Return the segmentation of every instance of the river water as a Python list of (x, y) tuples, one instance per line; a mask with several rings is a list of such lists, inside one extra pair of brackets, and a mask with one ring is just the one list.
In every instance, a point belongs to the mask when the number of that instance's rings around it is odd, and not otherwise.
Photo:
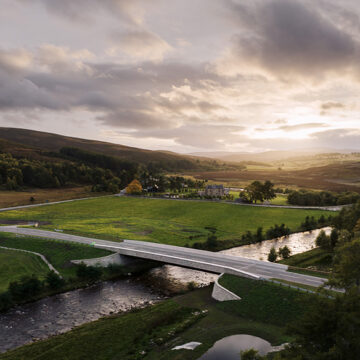
[[(273, 245), (277, 251), (281, 247), (288, 246), (291, 251), (291, 255), (293, 255), (313, 249), (315, 246), (315, 240), (321, 230), (324, 230), (328, 235), (331, 231), (330, 226), (322, 229), (314, 230), (310, 232), (295, 233), (285, 237), (264, 241), (260, 243), (242, 246), (222, 251), (221, 253), (253, 259), (267, 261), (267, 257), (270, 250)], [(206, 286), (215, 281), (218, 275), (171, 265), (164, 265), (162, 266), (151, 270), (150, 273), (152, 276), (174, 281), (181, 284), (185, 284), (189, 282), (194, 282), (198, 284), (198, 286)]]
[(17, 307), (4, 314), (0, 314), (0, 353), (20, 346), (38, 339), (42, 339), (71, 330), (74, 327), (89, 322), (97, 320), (101, 317), (122, 311), (127, 311), (133, 308), (140, 308), (159, 301), (165, 298), (161, 294), (132, 279), (127, 280), (120, 280), (112, 282), (108, 281), (84, 289), (80, 289), (42, 299), (36, 302)]
[[(140, 308), (164, 299), (163, 292), (157, 291), (155, 286), (146, 286), (147, 282), (134, 279), (127, 279), (101, 283), (88, 288), (76, 290), (43, 299), (36, 302), (17, 307), (4, 314), (0, 314), (0, 353), (39, 339), (66, 332), (77, 326), (120, 311), (127, 311), (133, 308)], [(290, 248), (293, 255), (312, 249), (315, 245), (315, 240), (320, 230), (310, 232), (293, 234), (287, 237), (266, 241), (261, 243), (243, 246), (223, 251), (223, 253), (265, 261), (272, 245), (277, 249), (286, 245)], [(153, 279), (153, 284), (157, 280), (161, 285), (165, 282), (185, 285), (190, 282), (194, 282), (201, 286), (206, 286), (215, 281), (219, 275), (167, 265), (162, 266), (151, 270), (143, 277)], [(330, 228), (325, 228), (326, 232), (330, 232)]]

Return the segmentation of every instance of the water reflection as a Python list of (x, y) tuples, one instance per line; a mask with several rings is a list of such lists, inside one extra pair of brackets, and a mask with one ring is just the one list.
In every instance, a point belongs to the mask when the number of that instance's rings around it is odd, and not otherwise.
[[(314, 230), (310, 232), (295, 233), (287, 237), (283, 237), (271, 240), (264, 241), (260, 243), (242, 246), (222, 251), (220, 252), (230, 255), (239, 256), (252, 259), (267, 261), (267, 257), (270, 250), (273, 245), (277, 250), (281, 247), (288, 246), (292, 255), (304, 252), (313, 249), (315, 246), (315, 240), (321, 230), (324, 230), (328, 235), (331, 231), (330, 226), (322, 229)], [(206, 286), (215, 281), (218, 275), (208, 273), (201, 271), (188, 269), (170, 265), (164, 265), (164, 266), (151, 270), (152, 275), (184, 284), (192, 281), (195, 282), (201, 286)]]
[(249, 335), (234, 335), (222, 339), (216, 342), (213, 347), (208, 350), (199, 360), (237, 360), (241, 359), (240, 352), (250, 349), (254, 349), (258, 351), (260, 355), (264, 355), (271, 351), (272, 347), (270, 343), (261, 338)]
[[(142, 307), (164, 298), (158, 291), (153, 290), (163, 288), (160, 280), (159, 285), (154, 282), (155, 279), (183, 284), (193, 281), (202, 286), (206, 286), (215, 280), (219, 275), (168, 265), (163, 266), (152, 270), (144, 277), (150, 279), (156, 285), (149, 288), (144, 283), (134, 280), (121, 280), (113, 282), (105, 282), (89, 288), (72, 291), (43, 299), (37, 302), (18, 307), (4, 314), (0, 314), (0, 353), (25, 344), (37, 339), (43, 339), (53, 335), (65, 332), (76, 326), (99, 319), (100, 317), (121, 311), (127, 311), (134, 307)], [(286, 238), (275, 239), (257, 244), (243, 246), (223, 251), (223, 253), (255, 259), (265, 259), (271, 247), (277, 248), (287, 245), (294, 254), (309, 250), (315, 246), (315, 240), (320, 230), (310, 232), (293, 234)], [(331, 228), (325, 228), (326, 232), (330, 232)]]
[(160, 300), (162, 296), (146, 287), (140, 283), (132, 280), (121, 280), (114, 282), (105, 282), (88, 288), (76, 290), (43, 299), (39, 301), (15, 308), (4, 314), (0, 314), (0, 353), (25, 344), (37, 339), (43, 339), (56, 334), (63, 333), (70, 330), (74, 327), (88, 322), (96, 320), (103, 316), (122, 311), (126, 311), (136, 307), (142, 307)]

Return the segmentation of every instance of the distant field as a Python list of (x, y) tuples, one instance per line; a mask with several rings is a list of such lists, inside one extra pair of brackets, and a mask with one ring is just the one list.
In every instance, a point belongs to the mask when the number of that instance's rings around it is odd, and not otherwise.
[(49, 270), (47, 266), (38, 256), (31, 254), (25, 253), (18, 251), (14, 251), (10, 250), (0, 249), (0, 293), (6, 291), (10, 282), (18, 280), (24, 276), (30, 276), (34, 274), (40, 278), (44, 277)]
[(205, 241), (209, 232), (205, 227), (216, 227), (218, 240), (239, 240), (246, 231), (255, 231), (260, 225), (265, 230), (274, 225), (284, 223), (295, 231), (306, 216), (313, 216), (317, 218), (323, 214), (327, 216), (334, 213), (316, 210), (283, 209), (279, 208), (261, 208), (221, 203), (209, 202), (167, 200), (120, 197), (109, 197), (47, 206), (0, 213), (0, 222), (6, 220), (32, 220), (45, 221), (51, 223), (42, 227), (49, 229), (61, 229), (67, 232), (114, 240), (129, 239), (152, 241), (183, 246), (194, 242)]
[(39, 203), (43, 203), (47, 201), (47, 200), (51, 202), (56, 201), (71, 199), (81, 198), (86, 197), (93, 197), (101, 195), (104, 195), (104, 193), (97, 193), (91, 192), (90, 187), (85, 187), (66, 188), (58, 189), (34, 189), (22, 191), (0, 191), (0, 208), (10, 207), (14, 206), (25, 205), (31, 205), (30, 198), (32, 197), (35, 199), (34, 204)]
[(330, 164), (323, 166), (305, 168), (294, 170), (283, 169), (281, 170), (269, 168), (258, 169), (235, 171), (221, 171), (199, 172), (192, 172), (191, 174), (194, 178), (202, 180), (209, 180), (209, 183), (223, 183), (230, 186), (245, 186), (255, 180), (263, 181), (270, 180), (278, 186), (293, 188), (301, 188), (322, 190), (335, 191), (360, 191), (360, 162), (346, 161), (348, 162)]
[[(26, 250), (36, 252), (44, 255), (49, 262), (65, 277), (75, 275), (74, 268), (71, 267), (70, 260), (94, 258), (108, 255), (112, 253), (110, 252), (84, 245), (50, 240), (40, 238), (20, 237), (10, 234), (0, 233), (0, 246)], [(20, 257), (28, 257), (24, 253), (13, 251), (7, 251), (3, 250), (7, 253), (5, 257), (0, 258), (0, 284), (6, 280), (7, 276), (5, 272), (1, 271), (2, 265), (6, 268), (6, 264), (13, 265), (14, 269), (18, 268), (22, 275), (23, 273), (22, 267), (27, 266), (28, 262), (22, 262)], [(34, 274), (40, 277), (49, 271), (48, 267), (39, 258), (35, 256), (36, 264), (43, 265), (40, 267), (30, 267), (27, 274)], [(30, 259), (34, 258), (31, 254)], [(0, 250), (1, 255), (2, 249)]]

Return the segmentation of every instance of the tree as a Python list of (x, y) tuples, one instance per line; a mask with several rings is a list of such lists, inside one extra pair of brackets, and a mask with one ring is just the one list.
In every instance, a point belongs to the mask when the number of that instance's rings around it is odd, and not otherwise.
[(127, 186), (126, 191), (127, 194), (136, 195), (138, 195), (142, 193), (142, 187), (139, 181), (135, 179)]
[(65, 283), (65, 282), (58, 274), (53, 271), (50, 271), (46, 276), (46, 281), (48, 285), (51, 289), (58, 289), (62, 287)]
[(334, 298), (330, 298), (325, 296), (318, 296), (313, 298), (313, 304), (307, 313), (298, 319), (297, 324), (290, 326), (290, 333), (295, 336), (295, 340), (288, 349), (278, 355), (277, 359), (290, 360), (358, 360), (360, 351), (360, 296), (356, 291), (352, 290), (342, 295), (338, 295)]
[(241, 360), (261, 360), (266, 358), (261, 356), (260, 356), (257, 350), (251, 349), (243, 351), (240, 352), (241, 358)]
[(101, 268), (92, 266), (87, 266), (83, 263), (79, 264), (81, 265), (78, 265), (76, 273), (79, 278), (83, 280), (87, 280), (91, 282), (95, 282), (97, 280), (101, 278), (102, 272)]
[(274, 184), (270, 181), (268, 180), (263, 184), (262, 188), (264, 201), (265, 200), (270, 200), (275, 198), (276, 196), (274, 188)]
[(270, 200), (276, 197), (275, 191), (274, 188), (274, 184), (268, 180), (264, 183), (263, 183), (259, 181), (255, 181), (245, 188), (246, 192), (242, 191), (240, 194), (240, 198), (245, 202), (255, 202), (259, 201), (261, 202), (265, 200)]
[(258, 227), (255, 237), (256, 237), (256, 242), (262, 242), (264, 240), (263, 229), (262, 227)]
[(24, 276), (18, 281), (11, 282), (9, 286), (9, 292), (14, 300), (19, 301), (26, 299), (31, 298), (39, 293), (42, 289), (43, 285), (41, 281), (35, 276), (27, 277), (29, 276)]
[(317, 247), (319, 247), (322, 249), (327, 251), (331, 249), (330, 237), (326, 235), (325, 231), (323, 230), (321, 230), (315, 241)]
[(254, 181), (247, 187), (246, 188), (246, 192), (247, 190), (249, 200), (256, 203), (258, 201), (262, 202), (264, 200), (263, 185), (262, 183), (258, 181)]
[(291, 251), (288, 247), (288, 246), (285, 245), (284, 247), (280, 248), (279, 249), (278, 253), (279, 255), (282, 259), (286, 259), (290, 257)]
[(337, 243), (339, 239), (339, 232), (338, 230), (334, 228), (331, 232), (330, 237), (330, 244), (331, 250), (333, 250), (337, 244)]
[(272, 247), (268, 255), (268, 261), (273, 262), (275, 262), (277, 259), (278, 255), (275, 248), (273, 247)]
[(329, 284), (341, 287), (348, 289), (354, 286), (360, 291), (360, 239), (356, 239), (352, 241), (345, 243), (341, 246), (337, 247), (335, 250), (333, 269)]

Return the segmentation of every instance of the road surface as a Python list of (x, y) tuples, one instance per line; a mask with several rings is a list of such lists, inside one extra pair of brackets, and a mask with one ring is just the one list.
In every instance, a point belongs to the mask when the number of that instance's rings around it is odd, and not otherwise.
[(146, 259), (154, 260), (170, 264), (193, 268), (216, 273), (226, 273), (258, 279), (264, 278), (269, 279), (273, 278), (316, 287), (323, 285), (326, 280), (321, 278), (289, 272), (287, 271), (288, 267), (285, 265), (256, 260), (235, 256), (201, 250), (147, 242), (128, 240), (117, 242), (66, 234), (64, 233), (41, 230), (29, 228), (20, 228), (16, 226), (0, 226), (0, 231), (24, 235), (92, 245), (97, 248), (105, 249), (125, 255)]

